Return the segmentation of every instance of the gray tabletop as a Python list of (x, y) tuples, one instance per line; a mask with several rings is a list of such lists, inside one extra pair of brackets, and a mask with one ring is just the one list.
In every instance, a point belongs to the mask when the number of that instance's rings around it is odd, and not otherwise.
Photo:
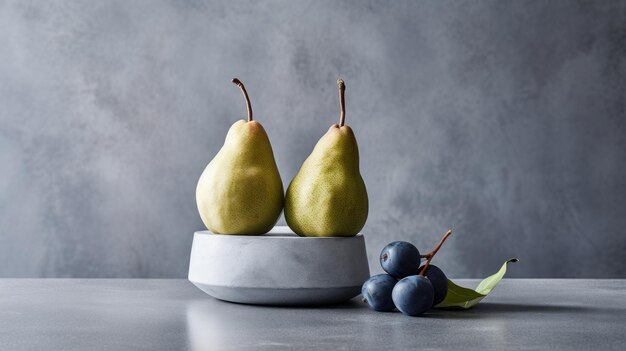
[[(384, 350), (407, 349), (623, 349), (626, 342), (626, 280), (504, 280), (489, 297), (474, 309), (466, 311), (434, 311), (423, 317), (409, 317), (396, 313), (382, 313), (371, 311), (355, 300), (339, 306), (316, 308), (278, 308), (242, 305), (218, 301), (206, 295), (185, 280), (148, 280), (0, 279), (0, 345), (3, 350), (119, 350), (130, 349), (163, 350), (313, 349)], [(459, 280), (463, 285), (472, 286), (477, 281)]]

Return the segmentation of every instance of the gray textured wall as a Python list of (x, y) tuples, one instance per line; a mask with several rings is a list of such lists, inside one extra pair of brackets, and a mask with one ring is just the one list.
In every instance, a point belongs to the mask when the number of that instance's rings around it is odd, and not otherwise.
[(239, 76), (249, 88), (256, 117), (267, 129), (286, 186), (318, 139), (338, 117), (336, 78), (346, 79), (348, 118), (360, 142), (362, 170), (370, 194), (371, 212), (365, 229), (372, 268), (377, 272), (376, 255), (389, 240), (409, 239), (425, 250), (431, 248), (448, 226), (456, 231), (435, 261), (454, 277), (477, 277), (492, 273), (506, 257), (517, 256), (523, 260), (511, 269), (511, 277), (626, 277), (624, 229), (626, 225), (626, 7), (624, 1), (306, 1), (243, 2), (165, 1), (44, 1), (0, 0), (0, 276), (91, 277), (185, 277), (192, 232), (203, 227), (195, 208), (194, 190), (201, 171), (220, 148), (229, 125), (246, 114), (242, 97), (229, 78)]

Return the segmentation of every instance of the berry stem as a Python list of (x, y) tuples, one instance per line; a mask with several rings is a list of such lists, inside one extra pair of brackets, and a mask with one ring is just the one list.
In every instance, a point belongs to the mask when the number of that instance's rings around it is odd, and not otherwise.
[(452, 234), (452, 230), (450, 228), (444, 235), (440, 241), (434, 249), (428, 255), (427, 253), (428, 258), (424, 266), (420, 272), (419, 273), (420, 276), (424, 276), (425, 273), (431, 261), (435, 255), (441, 247), (447, 238)]
[(251, 122), (253, 119), (253, 115), (250, 100), (244, 85), (243, 84), (238, 78), (234, 78), (233, 77), (232, 82), (238, 86), (242, 92), (244, 96), (247, 108), (248, 118), (248, 122)]
[(342, 79), (338, 79), (337, 83), (338, 85), (340, 101), (340, 106), (341, 110), (339, 127), (343, 127), (345, 123), (345, 85), (343, 80)]

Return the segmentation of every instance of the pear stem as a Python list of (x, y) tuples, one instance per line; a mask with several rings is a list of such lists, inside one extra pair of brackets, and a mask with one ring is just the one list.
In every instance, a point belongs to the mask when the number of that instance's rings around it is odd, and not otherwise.
[(343, 80), (342, 79), (338, 79), (337, 83), (338, 85), (340, 101), (340, 106), (341, 110), (339, 127), (343, 127), (345, 123), (345, 85)]
[(444, 235), (440, 241), (434, 249), (430, 253), (426, 255), (428, 258), (424, 266), (420, 272), (419, 273), (420, 276), (424, 276), (425, 273), (430, 263), (434, 256), (441, 247), (445, 241), (452, 233), (453, 232), (449, 229)]
[(233, 77), (232, 82), (238, 86), (242, 92), (244, 96), (247, 107), (248, 118), (248, 122), (254, 121), (253, 120), (253, 115), (250, 100), (244, 85), (243, 84), (238, 78), (234, 78)]

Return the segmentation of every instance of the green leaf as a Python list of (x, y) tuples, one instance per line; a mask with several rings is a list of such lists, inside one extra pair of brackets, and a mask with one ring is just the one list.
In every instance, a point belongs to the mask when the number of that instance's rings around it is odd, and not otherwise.
[(475, 290), (459, 286), (450, 280), (448, 280), (448, 291), (444, 301), (434, 307), (437, 308), (456, 308), (469, 309), (477, 304), (492, 291), (505, 275), (508, 263), (517, 262), (518, 258), (511, 258), (503, 263), (499, 271), (481, 281)]
[(434, 307), (437, 308), (462, 308), (467, 309), (472, 307), (482, 300), (485, 296), (471, 289), (465, 288), (457, 285), (449, 279), (448, 281), (448, 291), (446, 296), (444, 300), (439, 304)]

